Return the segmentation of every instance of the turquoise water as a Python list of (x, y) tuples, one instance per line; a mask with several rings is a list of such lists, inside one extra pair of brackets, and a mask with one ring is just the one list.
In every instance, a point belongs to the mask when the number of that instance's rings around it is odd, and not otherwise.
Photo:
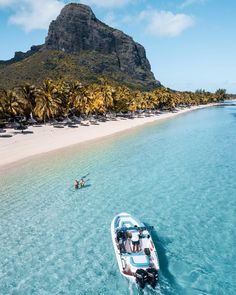
[[(35, 294), (39, 295), (70, 294), (92, 295), (96, 294), (162, 294), (197, 295), (202, 294), (236, 295), (236, 233), (236, 184), (235, 180), (236, 170), (236, 107), (229, 106), (204, 109), (183, 115), (171, 120), (147, 126), (119, 136), (92, 143), (88, 149), (85, 145), (70, 148), (25, 162), (17, 169), (13, 167), (0, 176), (0, 294)], [(160, 261), (160, 283), (155, 291), (148, 289), (140, 291), (119, 274), (110, 235), (110, 223), (115, 214), (124, 211), (135, 215), (145, 222), (156, 227), (153, 235)], [(82, 190), (74, 191), (73, 180), (87, 173), (90, 185)]]

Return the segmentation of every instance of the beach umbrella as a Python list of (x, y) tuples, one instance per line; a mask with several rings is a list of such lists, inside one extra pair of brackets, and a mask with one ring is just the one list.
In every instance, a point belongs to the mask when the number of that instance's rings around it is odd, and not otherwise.
[(15, 121), (11, 123), (10, 124), (10, 128), (12, 128), (18, 130), (19, 126), (20, 128), (20, 123)]
[(28, 127), (23, 124), (22, 121), (22, 120), (17, 121), (19, 122), (14, 121), (12, 127), (16, 130), (20, 130), (23, 134), (23, 131), (27, 129)]
[(56, 124), (60, 124), (59, 123), (56, 119), (52, 118), (53, 119), (50, 119), (49, 123), (52, 125)]
[(72, 116), (72, 121), (75, 123), (80, 123), (82, 119), (78, 117), (75, 115)]
[(62, 123), (66, 125), (74, 124), (73, 123), (73, 121), (71, 119), (67, 118), (65, 118)]
[(29, 124), (36, 124), (37, 122), (33, 117), (27, 120), (28, 125)]

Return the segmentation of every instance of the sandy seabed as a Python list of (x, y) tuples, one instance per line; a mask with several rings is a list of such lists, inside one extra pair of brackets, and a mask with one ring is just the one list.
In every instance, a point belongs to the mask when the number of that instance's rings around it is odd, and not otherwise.
[(15, 133), (15, 130), (9, 129), (6, 134), (15, 134), (11, 137), (0, 138), (0, 167), (3, 168), (8, 165), (24, 159), (30, 157), (60, 149), (73, 145), (86, 142), (97, 139), (114, 134), (149, 123), (155, 122), (166, 119), (172, 118), (187, 112), (216, 105), (218, 104), (209, 104), (207, 105), (194, 106), (189, 108), (179, 109), (175, 112), (165, 112), (158, 114), (130, 119), (125, 119), (119, 118), (105, 122), (101, 122), (97, 125), (84, 126), (78, 125), (78, 128), (71, 128), (67, 127), (63, 128), (55, 128), (51, 125), (45, 125), (38, 127), (30, 126), (25, 134), (23, 134), (19, 131)]

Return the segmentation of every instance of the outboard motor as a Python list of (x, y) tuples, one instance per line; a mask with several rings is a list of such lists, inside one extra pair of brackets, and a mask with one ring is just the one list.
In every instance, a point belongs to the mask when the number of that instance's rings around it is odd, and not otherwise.
[(139, 287), (143, 289), (144, 288), (147, 281), (147, 275), (146, 271), (142, 269), (138, 269), (136, 272), (135, 277), (136, 275), (136, 282), (139, 286)]
[(154, 268), (149, 268), (147, 269), (146, 270), (147, 276), (147, 280), (149, 284), (150, 284), (152, 288), (155, 288), (158, 281), (158, 271)]

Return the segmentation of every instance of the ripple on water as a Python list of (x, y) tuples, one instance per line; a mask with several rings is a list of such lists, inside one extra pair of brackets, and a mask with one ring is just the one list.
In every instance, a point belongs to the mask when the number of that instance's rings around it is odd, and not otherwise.
[[(155, 290), (145, 289), (142, 294), (178, 295), (190, 295), (209, 294), (232, 295), (236, 294), (234, 264), (236, 256), (235, 233), (235, 202), (236, 188), (234, 178), (236, 172), (234, 147), (236, 143), (235, 131), (235, 109), (227, 107), (201, 110), (175, 119), (139, 129), (133, 132), (93, 144), (88, 148), (81, 145), (37, 158), (23, 164), (18, 170), (13, 168), (0, 177), (0, 294), (44, 295), (59, 294), (104, 294), (141, 294), (134, 284), (128, 283), (119, 273), (110, 236), (110, 222), (116, 213), (124, 211), (134, 214), (147, 223), (156, 226), (153, 236), (159, 255), (161, 269), (160, 274), (160, 283)], [(82, 190), (74, 191), (73, 180), (89, 172), (89, 186)]]

